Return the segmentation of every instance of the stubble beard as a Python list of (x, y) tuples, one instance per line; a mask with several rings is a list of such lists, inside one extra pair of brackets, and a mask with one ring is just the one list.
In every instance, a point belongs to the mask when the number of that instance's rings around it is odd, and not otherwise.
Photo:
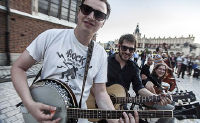
[[(127, 62), (128, 60), (123, 59), (123, 58), (120, 51), (119, 52), (119, 56), (122, 61)], [(130, 59), (130, 58), (129, 57), (129, 59)]]

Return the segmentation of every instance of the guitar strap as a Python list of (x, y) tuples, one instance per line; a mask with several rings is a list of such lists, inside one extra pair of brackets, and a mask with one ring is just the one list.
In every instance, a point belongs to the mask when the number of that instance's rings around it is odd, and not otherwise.
[(33, 81), (32, 84), (34, 84), (41, 74), (42, 70), (42, 67), (40, 70)]
[(79, 103), (79, 108), (81, 108), (82, 98), (83, 94), (86, 81), (88, 72), (91, 59), (94, 45), (94, 41), (93, 43), (92, 39), (88, 47), (87, 56), (85, 67), (84, 77), (83, 82), (81, 96)]

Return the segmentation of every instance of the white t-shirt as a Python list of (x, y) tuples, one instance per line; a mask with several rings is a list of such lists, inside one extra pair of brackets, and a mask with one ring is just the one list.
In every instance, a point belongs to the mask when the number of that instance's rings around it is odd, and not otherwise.
[(183, 60), (182, 64), (186, 65), (187, 67), (188, 63), (188, 59), (187, 58), (183, 58)]
[[(80, 99), (82, 88), (84, 73), (87, 54), (88, 47), (85, 46), (80, 43), (75, 36), (74, 29), (51, 29), (44, 32), (37, 37), (26, 49), (33, 58), (37, 61), (43, 60), (43, 66), (41, 75), (41, 79), (48, 78), (58, 79), (67, 84), (72, 90), (75, 95), (78, 103)], [(82, 108), (87, 109), (86, 103), (85, 103), (88, 97), (93, 83), (103, 83), (107, 82), (107, 54), (102, 46), (95, 42), (94, 43), (94, 47), (87, 78), (83, 95), (82, 100)]]
[(180, 56), (178, 56), (176, 60), (177, 61), (177, 65), (181, 65), (183, 61), (182, 57)]

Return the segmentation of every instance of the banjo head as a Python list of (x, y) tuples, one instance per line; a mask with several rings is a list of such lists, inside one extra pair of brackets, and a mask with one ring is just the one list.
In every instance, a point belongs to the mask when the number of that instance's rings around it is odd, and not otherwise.
[[(57, 107), (56, 112), (53, 118), (53, 119), (57, 119), (59, 116), (61, 119), (61, 123), (64, 123), (71, 122), (70, 119), (67, 119), (67, 108), (70, 107), (76, 107), (78, 106), (74, 95), (69, 87), (60, 81), (58, 80), (47, 79), (43, 79), (36, 82), (30, 87), (30, 91), (33, 99), (34, 99), (34, 101), (49, 105), (56, 107)], [(44, 111), (47, 113), (49, 113), (49, 111)], [(26, 122), (26, 119), (24, 117), (25, 121)], [(29, 121), (31, 120), (27, 121), (27, 122), (31, 122)], [(29, 113), (28, 113), (29, 115), (31, 114)]]

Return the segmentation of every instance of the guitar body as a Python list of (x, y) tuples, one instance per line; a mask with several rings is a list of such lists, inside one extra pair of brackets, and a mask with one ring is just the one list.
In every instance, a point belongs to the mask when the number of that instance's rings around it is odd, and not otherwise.
[[(125, 89), (120, 85), (118, 84), (114, 84), (106, 88), (108, 93), (111, 98), (112, 99), (112, 98), (121, 97), (126, 97), (126, 93)], [(98, 108), (96, 103), (95, 98), (93, 93), (90, 93), (90, 94), (86, 103), (87, 103), (88, 110), (89, 109), (96, 109)], [(118, 104), (113, 100), (112, 100), (115, 108), (116, 110), (120, 110), (120, 104)]]
[(168, 73), (166, 77), (165, 75), (165, 79), (164, 77), (163, 82), (165, 82), (169, 84), (170, 86), (169, 91), (173, 91), (175, 89), (176, 85), (176, 81), (174, 77), (175, 76), (170, 75), (170, 73)]
[[(108, 93), (111, 98), (111, 99), (117, 97), (126, 97), (126, 93), (125, 89), (120, 85), (118, 84), (114, 84), (106, 88)], [(96, 103), (95, 98), (93, 93), (90, 93), (90, 94), (87, 101), (86, 101), (88, 109), (96, 109), (98, 108)], [(120, 110), (121, 108), (120, 109), (120, 104), (115, 103), (115, 101), (112, 101), (114, 106), (116, 110)], [(94, 122), (96, 122), (100, 120), (98, 119), (89, 119), (89, 121)]]
[[(56, 112), (53, 118), (54, 119), (58, 118), (59, 116), (62, 120), (61, 119), (60, 123), (68, 123), (77, 122), (77, 120), (67, 119), (67, 113), (66, 115), (67, 109), (67, 107), (76, 107), (78, 106), (75, 96), (72, 91), (68, 86), (61, 82), (62, 81), (57, 80), (43, 79), (45, 80), (40, 80), (36, 82), (30, 87), (30, 91), (34, 101), (43, 103), (49, 105), (57, 107), (58, 111), (56, 109)], [(22, 111), (23, 110), (25, 110), (28, 112), (22, 112), (25, 123), (37, 123), (37, 122), (32, 116), (25, 108), (26, 107), (21, 106)]]
[[(112, 100), (112, 98), (121, 97), (126, 97), (127, 95), (125, 89), (123, 88), (124, 87), (118, 84), (113, 84), (113, 85), (108, 87), (107, 90), (107, 91), (110, 96)], [(119, 110), (123, 108), (120, 108), (120, 104), (117, 104), (115, 100), (113, 100), (113, 103), (116, 110)]]

